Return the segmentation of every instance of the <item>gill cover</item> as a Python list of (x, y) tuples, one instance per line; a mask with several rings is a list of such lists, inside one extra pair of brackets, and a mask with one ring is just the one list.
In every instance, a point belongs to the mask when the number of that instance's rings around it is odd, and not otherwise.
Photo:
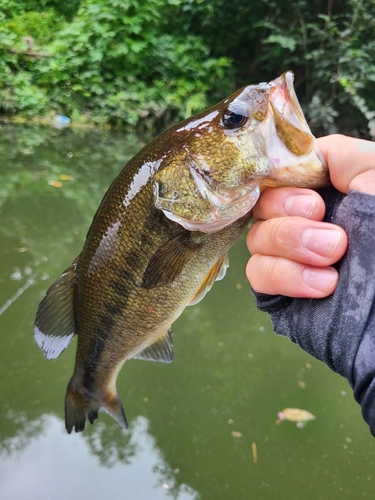
[(190, 231), (216, 232), (231, 224), (249, 212), (257, 201), (262, 185), (292, 185), (304, 187), (321, 187), (328, 183), (327, 173), (315, 145), (315, 140), (304, 117), (293, 87), (293, 74), (289, 71), (273, 81), (245, 87), (220, 103), (192, 120), (184, 121), (174, 132), (175, 142), (182, 151), (170, 160), (166, 159), (155, 177), (154, 191), (156, 207), (164, 212), (169, 219), (178, 223)]

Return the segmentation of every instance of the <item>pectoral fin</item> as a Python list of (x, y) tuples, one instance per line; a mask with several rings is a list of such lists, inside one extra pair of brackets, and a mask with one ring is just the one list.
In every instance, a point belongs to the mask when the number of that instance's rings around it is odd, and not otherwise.
[(159, 286), (163, 286), (172, 283), (180, 274), (187, 263), (192, 257), (200, 244), (192, 239), (189, 231), (181, 231), (178, 235), (164, 243), (151, 258), (144, 273), (142, 286), (146, 288), (153, 288)]
[(173, 361), (174, 357), (173, 349), (172, 336), (172, 331), (170, 327), (167, 332), (157, 339), (153, 344), (142, 351), (135, 356), (134, 359), (149, 360), (169, 363)]
[(189, 305), (194, 305), (201, 301), (208, 292), (212, 287), (215, 282), (220, 280), (224, 278), (226, 271), (229, 266), (229, 260), (227, 254), (223, 255), (210, 270), (206, 276), (201, 286), (190, 301)]
[(43, 353), (47, 359), (53, 359), (58, 357), (70, 344), (74, 336), (76, 328), (75, 324), (73, 308), (73, 284), (76, 265), (78, 259), (76, 259), (70, 267), (63, 273), (59, 279), (54, 282), (47, 292), (40, 304), (37, 313), (34, 328), (34, 338)]

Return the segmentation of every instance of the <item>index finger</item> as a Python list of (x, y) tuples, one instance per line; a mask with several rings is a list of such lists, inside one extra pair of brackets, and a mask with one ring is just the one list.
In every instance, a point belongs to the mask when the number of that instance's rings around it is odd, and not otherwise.
[(334, 186), (341, 192), (346, 193), (351, 189), (371, 194), (375, 194), (375, 142), (355, 138), (337, 134), (323, 137), (317, 139), (317, 144), (328, 166), (331, 180)]
[(293, 187), (283, 187), (279, 188), (267, 188), (260, 197), (253, 210), (253, 215), (254, 221), (265, 220), (278, 217), (295, 216), (303, 217), (312, 220), (319, 221), (323, 219), (325, 212), (325, 205), (320, 195), (313, 190)]

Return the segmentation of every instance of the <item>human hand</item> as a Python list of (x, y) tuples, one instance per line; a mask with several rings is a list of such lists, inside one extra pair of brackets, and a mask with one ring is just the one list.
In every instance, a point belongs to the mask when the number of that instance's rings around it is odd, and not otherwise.
[[(347, 237), (345, 231), (339, 226), (322, 221), (325, 213), (325, 204), (320, 195), (314, 191), (300, 188), (269, 188), (263, 193), (255, 207), (253, 215), (255, 222), (247, 235), (247, 245), (252, 256), (247, 266), (246, 274), (254, 290), (258, 292), (273, 295), (279, 294), (291, 297), (312, 298), (322, 298), (331, 294), (337, 286), (338, 274), (333, 266), (344, 254), (347, 247)], [(332, 135), (317, 139), (318, 145), (328, 165), (331, 180), (336, 189), (344, 193), (353, 190), (375, 195), (375, 143), (339, 135)]]
[[(264, 192), (255, 208), (254, 214), (256, 222), (249, 232), (247, 242), (252, 255), (247, 268), (247, 273), (253, 287), (259, 309), (270, 314), (275, 333), (286, 336), (311, 355), (327, 364), (332, 370), (347, 378), (354, 392), (355, 399), (361, 404), (362, 414), (375, 438), (375, 268), (374, 264), (375, 230), (375, 143), (335, 135), (319, 139), (318, 144), (328, 164), (333, 187), (321, 190), (321, 196), (313, 191), (291, 188), (268, 189)], [(333, 230), (333, 244), (329, 245), (328, 234)]]

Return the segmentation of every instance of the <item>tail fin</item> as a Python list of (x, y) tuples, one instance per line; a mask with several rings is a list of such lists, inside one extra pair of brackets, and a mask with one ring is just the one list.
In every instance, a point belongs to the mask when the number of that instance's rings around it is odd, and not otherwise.
[(117, 395), (114, 397), (109, 398), (105, 401), (102, 401), (93, 397), (82, 387), (83, 390), (72, 388), (72, 384), (70, 383), (67, 390), (65, 401), (65, 421), (66, 431), (70, 434), (74, 428), (76, 433), (84, 430), (86, 421), (86, 417), (92, 424), (98, 416), (98, 411), (103, 410), (112, 416), (125, 430), (128, 426), (123, 407), (121, 402)]

